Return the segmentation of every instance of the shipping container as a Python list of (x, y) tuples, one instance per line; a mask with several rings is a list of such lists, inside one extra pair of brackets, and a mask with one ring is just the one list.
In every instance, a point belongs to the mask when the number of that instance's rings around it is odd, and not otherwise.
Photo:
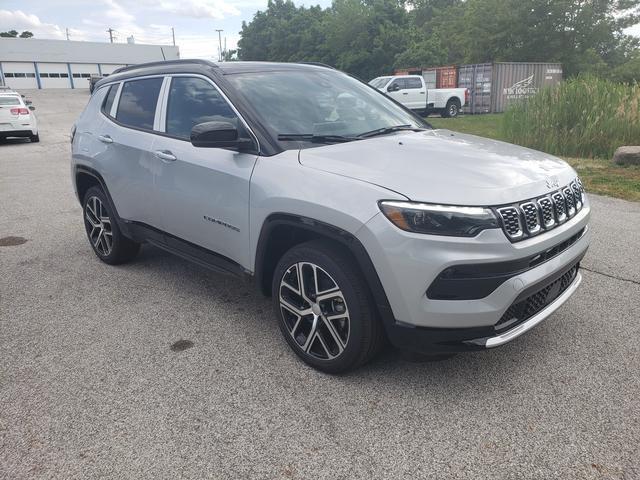
[(493, 65), (489, 63), (484, 64), (462, 65), (458, 70), (458, 88), (467, 88), (469, 91), (469, 103), (463, 107), (463, 112), (473, 114), (491, 113), (491, 109), (492, 77)]
[(422, 76), (425, 82), (425, 85), (427, 89), (435, 89), (437, 84), (437, 74), (435, 70), (426, 70), (422, 72)]
[(513, 102), (535, 95), (541, 88), (558, 85), (562, 79), (562, 65), (557, 63), (531, 63), (499, 62), (501, 63), (465, 65), (458, 67), (458, 86), (470, 89), (470, 104), (462, 109), (464, 113), (501, 113)]
[(425, 80), (427, 88), (453, 88), (457, 87), (457, 81), (458, 75), (456, 66), (445, 66), (441, 67), (414, 67), (396, 70), (393, 75), (422, 75)]

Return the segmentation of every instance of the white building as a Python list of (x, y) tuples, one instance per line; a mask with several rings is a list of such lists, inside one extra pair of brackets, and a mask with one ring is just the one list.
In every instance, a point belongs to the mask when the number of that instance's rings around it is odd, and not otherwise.
[(90, 75), (108, 75), (118, 68), (129, 65), (154, 61), (179, 59), (179, 50), (177, 46), (132, 44), (133, 43), (107, 43), (55, 40), (10, 38), (0, 38), (0, 83), (16, 89), (73, 88), (88, 88)]

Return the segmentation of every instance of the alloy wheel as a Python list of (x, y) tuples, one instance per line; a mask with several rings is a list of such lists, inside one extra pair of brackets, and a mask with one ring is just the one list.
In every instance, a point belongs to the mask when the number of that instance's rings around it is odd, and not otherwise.
[(280, 282), (279, 299), (281, 314), (288, 332), (301, 350), (312, 357), (322, 360), (332, 360), (343, 353), (349, 341), (350, 327), (349, 311), (343, 293), (335, 280), (322, 268), (310, 262), (300, 262), (290, 266), (285, 272)]
[(88, 200), (85, 207), (85, 216), (87, 223), (87, 230), (90, 241), (97, 252), (102, 256), (106, 257), (111, 253), (113, 245), (113, 236), (111, 220), (106, 211), (100, 199), (95, 196), (91, 196)]

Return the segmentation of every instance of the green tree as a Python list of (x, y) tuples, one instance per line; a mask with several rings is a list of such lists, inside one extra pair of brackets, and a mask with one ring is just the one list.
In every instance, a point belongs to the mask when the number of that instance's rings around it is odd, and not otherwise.
[(9, 38), (15, 38), (18, 36), (18, 32), (15, 30), (11, 30), (4, 32), (0, 32), (0, 37)]
[(32, 32), (28, 31), (24, 31), (18, 36), (21, 38), (31, 38), (34, 36)]

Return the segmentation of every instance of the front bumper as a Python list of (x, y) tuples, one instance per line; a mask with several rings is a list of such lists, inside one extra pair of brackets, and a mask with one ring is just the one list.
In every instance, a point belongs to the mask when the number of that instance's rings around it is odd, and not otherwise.
[[(405, 232), (395, 228), (381, 213), (370, 221), (356, 234), (372, 258), (393, 314), (383, 322), (391, 343), (399, 347), (422, 352), (450, 352), (488, 348), (506, 343), (532, 328), (546, 318), (569, 298), (581, 281), (577, 268), (568, 286), (533, 315), (519, 321), (504, 321), (511, 307), (522, 301), (523, 295), (530, 295), (533, 290), (542, 288), (579, 263), (588, 248), (590, 233), (588, 227), (590, 208), (587, 200), (581, 211), (568, 222), (548, 232), (517, 243), (510, 243), (501, 229), (486, 230), (474, 238), (439, 237)], [(487, 295), (477, 299), (447, 300), (429, 298), (427, 291), (434, 280), (447, 268), (464, 265), (511, 263), (553, 248), (563, 242), (567, 242), (573, 237), (578, 238), (558, 254), (538, 265), (508, 277)]]

